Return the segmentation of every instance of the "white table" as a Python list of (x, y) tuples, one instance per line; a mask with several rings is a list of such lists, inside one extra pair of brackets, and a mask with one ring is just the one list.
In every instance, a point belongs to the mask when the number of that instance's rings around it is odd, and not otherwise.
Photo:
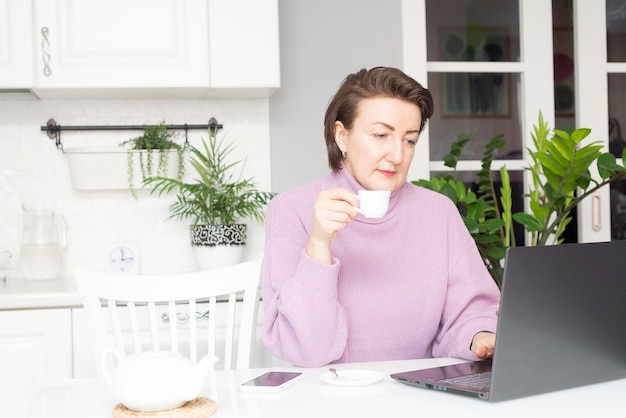
[[(213, 417), (269, 417), (273, 418), (344, 417), (358, 418), (403, 416), (416, 417), (452, 417), (477, 418), (530, 416), (535, 417), (624, 417), (626, 413), (626, 379), (497, 403), (492, 403), (475, 398), (412, 387), (397, 382), (389, 377), (390, 373), (460, 362), (454, 359), (426, 359), (418, 360), (344, 364), (335, 366), (339, 370), (358, 369), (377, 370), (385, 373), (385, 379), (369, 386), (355, 387), (337, 387), (323, 382), (318, 378), (329, 368), (307, 369), (296, 368), (275, 370), (302, 370), (305, 374), (305, 379), (280, 393), (272, 394), (245, 393), (238, 390), (239, 384), (261, 374), (270, 369), (258, 369), (214, 372), (203, 395), (218, 402), (218, 409)], [(85, 418), (110, 417), (114, 404), (111, 391), (103, 382), (96, 380), (76, 380), (46, 384), (41, 387), (33, 403), (30, 418)]]

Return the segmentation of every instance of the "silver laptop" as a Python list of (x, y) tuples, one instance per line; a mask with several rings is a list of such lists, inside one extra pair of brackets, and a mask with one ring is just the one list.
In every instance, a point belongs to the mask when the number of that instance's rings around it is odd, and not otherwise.
[(618, 379), (626, 377), (626, 240), (602, 243), (587, 243), (532, 247), (514, 247), (507, 250), (498, 323), (497, 341), (493, 359), (483, 361), (391, 374), (399, 382), (424, 388), (473, 396), (492, 401), (501, 401)]

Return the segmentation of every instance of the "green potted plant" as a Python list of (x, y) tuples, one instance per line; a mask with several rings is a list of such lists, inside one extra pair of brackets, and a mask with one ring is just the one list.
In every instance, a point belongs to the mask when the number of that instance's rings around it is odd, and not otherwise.
[[(463, 218), (465, 224), (476, 243), (485, 265), (496, 282), (500, 285), (502, 274), (502, 260), (505, 255), (505, 249), (515, 241), (511, 233), (512, 223), (502, 219), (510, 219), (511, 197), (510, 186), (506, 169), (501, 170), (502, 181), (504, 190), (501, 194), (501, 206), (499, 206), (491, 166), (495, 152), (506, 145), (502, 135), (497, 135), (487, 142), (481, 162), (481, 169), (477, 174), (476, 186), (466, 184), (456, 178), (457, 171), (435, 176), (429, 180), (419, 179), (411, 183), (440, 193), (448, 197), (454, 202)], [(452, 145), (449, 154), (444, 156), (444, 165), (455, 169), (464, 146), (473, 138), (473, 133), (461, 133)]]
[[(534, 149), (527, 149), (532, 162), (526, 169), (532, 173), (532, 183), (525, 197), (529, 200), (530, 213), (521, 212), (512, 213), (512, 195), (507, 168), (503, 166), (500, 172), (501, 181), (500, 200), (496, 196), (496, 188), (490, 168), (494, 152), (505, 145), (500, 134), (487, 143), (478, 178), (476, 191), (454, 178), (454, 173), (425, 180), (412, 181), (412, 183), (437, 191), (451, 198), (457, 205), (466, 225), (476, 242), (484, 262), (497, 284), (501, 285), (503, 269), (502, 263), (506, 248), (516, 245), (512, 230), (514, 222), (523, 225), (531, 239), (526, 245), (560, 244), (563, 240), (562, 235), (567, 225), (572, 219), (571, 212), (581, 201), (602, 187), (620, 179), (626, 178), (626, 166), (618, 164), (613, 153), (601, 153), (602, 146), (597, 142), (580, 145), (582, 141), (591, 133), (590, 129), (582, 128), (567, 132), (560, 130), (551, 131), (540, 113), (532, 135)], [(452, 146), (451, 151), (444, 159), (445, 165), (454, 168), (464, 145), (472, 138), (472, 134), (462, 134)], [(599, 181), (591, 177), (589, 168), (595, 163), (600, 177)], [(626, 149), (622, 155), (622, 162), (626, 161)]]
[(241, 172), (235, 177), (234, 169), (240, 165), (243, 171), (243, 161), (228, 161), (234, 148), (234, 144), (226, 144), (217, 138), (217, 128), (209, 128), (209, 137), (208, 142), (203, 139), (201, 149), (189, 145), (190, 163), (196, 178), (190, 182), (175, 178), (156, 176), (145, 178), (144, 184), (152, 188), (151, 194), (166, 195), (172, 192), (176, 192), (176, 199), (169, 207), (170, 217), (182, 220), (187, 219), (191, 221), (191, 244), (198, 264), (201, 269), (210, 269), (239, 262), (246, 240), (247, 227), (243, 220), (250, 218), (260, 222), (264, 221), (265, 207), (275, 193), (259, 191), (252, 178), (241, 178)]
[[(181, 145), (174, 141), (175, 134), (167, 129), (164, 120), (160, 124), (151, 126), (145, 126), (143, 134), (125, 141), (118, 145), (127, 147), (127, 169), (128, 187), (134, 197), (136, 197), (135, 185), (140, 184), (144, 179), (154, 176), (160, 176), (164, 177), (168, 174), (168, 170), (172, 169), (169, 164), (174, 165), (173, 170), (175, 170), (177, 180), (183, 180), (185, 166), (184, 161), (185, 157), (186, 145)], [(177, 159), (170, 163), (172, 152), (176, 152)], [(139, 165), (139, 171), (135, 170), (137, 162)]]

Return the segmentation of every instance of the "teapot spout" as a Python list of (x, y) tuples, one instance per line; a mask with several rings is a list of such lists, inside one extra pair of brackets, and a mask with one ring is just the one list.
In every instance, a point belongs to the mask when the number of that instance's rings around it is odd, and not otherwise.
[(199, 396), (204, 386), (207, 377), (209, 373), (213, 368), (213, 366), (219, 359), (215, 356), (205, 355), (197, 364), (191, 377), (188, 381), (185, 387), (185, 399), (188, 401), (192, 400)]

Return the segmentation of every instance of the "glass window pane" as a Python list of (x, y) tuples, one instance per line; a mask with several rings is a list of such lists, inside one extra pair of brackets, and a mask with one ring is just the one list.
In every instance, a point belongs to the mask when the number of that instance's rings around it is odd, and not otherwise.
[(611, 204), (611, 240), (626, 240), (626, 180), (620, 180), (611, 184), (610, 190)]
[(607, 36), (607, 56), (609, 62), (626, 62), (626, 48), (623, 46), (626, 45), (626, 0), (606, 0), (606, 14)]
[[(608, 74), (609, 121), (609, 151), (620, 159), (626, 146), (626, 142), (622, 128), (626, 123), (626, 104), (624, 100), (626, 96), (626, 74), (617, 73), (619, 74)], [(611, 184), (611, 238), (614, 240), (622, 240), (626, 239), (626, 180), (621, 180)]]
[(626, 102), (624, 99), (626, 96), (626, 74), (620, 73), (618, 74), (608, 74), (608, 88), (609, 110), (609, 146), (610, 152), (614, 154), (617, 158), (621, 158), (623, 150), (626, 148), (626, 141), (621, 127), (626, 126)]
[(509, 61), (518, 62), (520, 58), (519, 35), (519, 19), (518, 0), (469, 0), (465, 1), (451, 0), (426, 0), (427, 24), (427, 61)]
[(486, 143), (496, 135), (503, 134), (507, 144), (505, 148), (499, 150), (495, 159), (522, 159), (522, 154), (520, 110), (518, 104), (519, 100), (520, 78), (519, 74), (488, 73), (428, 73), (428, 86), (432, 93), (435, 101), (435, 111), (429, 122), (430, 154), (430, 161), (439, 161), (449, 152), (451, 144), (463, 133), (474, 132), (474, 139), (465, 146), (461, 159), (466, 160), (481, 160)]
[(567, 126), (567, 123), (572, 123), (574, 119), (575, 105), (575, 82), (574, 59), (574, 51), (573, 32), (571, 28), (554, 28), (553, 33), (553, 47), (554, 51), (553, 56), (555, 115), (557, 119), (556, 123), (560, 126)]
[(555, 126), (554, 128), (567, 131), (574, 129), (575, 123), (575, 84), (573, 22), (573, 6), (571, 0), (553, 0), (552, 6), (553, 16), (553, 62), (555, 113)]

